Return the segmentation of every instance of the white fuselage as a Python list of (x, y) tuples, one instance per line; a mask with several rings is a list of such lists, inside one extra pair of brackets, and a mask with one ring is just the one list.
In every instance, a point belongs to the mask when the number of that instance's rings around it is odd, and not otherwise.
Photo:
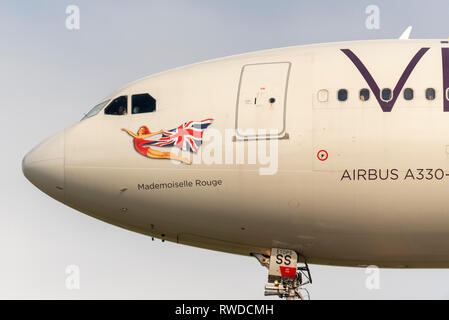
[[(295, 249), (311, 263), (355, 266), (373, 264), (385, 267), (449, 267), (449, 112), (444, 107), (449, 102), (445, 77), (445, 48), (449, 45), (439, 40), (387, 40), (350, 42), (293, 47), (239, 55), (180, 68), (139, 80), (121, 89), (109, 99), (128, 96), (128, 109), (125, 115), (105, 115), (104, 109), (57, 134), (37, 147), (24, 158), (23, 169), (28, 179), (52, 197), (84, 213), (121, 227), (170, 241), (239, 254), (261, 253), (268, 254), (271, 247)], [(193, 163), (187, 164), (174, 160), (152, 158), (138, 152), (133, 143), (133, 136), (120, 129), (125, 128), (136, 134), (140, 127), (146, 126), (153, 132), (177, 128), (181, 123), (213, 119), (206, 129), (198, 152), (180, 152), (180, 148), (154, 146), (153, 149), (189, 158)], [(155, 112), (133, 114), (132, 95), (148, 93), (157, 101)], [(361, 101), (360, 89), (369, 89), (369, 99)], [(413, 89), (413, 99), (404, 99), (404, 89)], [(391, 98), (382, 99), (383, 88), (391, 89)], [(342, 88), (347, 94), (346, 101), (338, 101)], [(380, 92), (381, 103), (376, 96), (376, 84)], [(370, 72), (363, 71), (357, 60)]]

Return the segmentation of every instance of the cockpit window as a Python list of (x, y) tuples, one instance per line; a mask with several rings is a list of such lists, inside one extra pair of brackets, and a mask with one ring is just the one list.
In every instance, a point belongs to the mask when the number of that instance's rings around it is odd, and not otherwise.
[(132, 114), (135, 114), (152, 112), (156, 111), (156, 101), (152, 96), (147, 93), (145, 94), (137, 94), (132, 96)]
[(126, 115), (127, 113), (127, 96), (121, 96), (115, 99), (106, 107), (105, 112), (106, 115)]
[(100, 103), (95, 106), (86, 114), (85, 115), (81, 120), (83, 120), (91, 117), (96, 115), (108, 104), (110, 100), (109, 99)]

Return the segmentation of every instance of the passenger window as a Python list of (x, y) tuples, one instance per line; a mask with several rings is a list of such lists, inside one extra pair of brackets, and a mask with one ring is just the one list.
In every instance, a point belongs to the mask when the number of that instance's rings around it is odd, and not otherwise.
[(338, 92), (338, 100), (341, 101), (346, 101), (348, 97), (348, 93), (346, 89), (340, 89)]
[(404, 99), (407, 100), (412, 100), (414, 97), (414, 93), (413, 89), (409, 88), (406, 88), (403, 93)]
[(434, 100), (436, 95), (435, 94), (435, 89), (431, 88), (427, 88), (429, 89), (426, 89), (426, 99), (429, 100)]
[(328, 100), (328, 90), (324, 89), (320, 90), (319, 89), (318, 96), (318, 100), (321, 102), (327, 102)]
[(132, 96), (132, 114), (146, 113), (153, 112), (156, 110), (156, 101), (151, 95), (147, 94), (137, 94)]
[(127, 113), (127, 96), (120, 96), (112, 101), (106, 108), (105, 110), (105, 114), (110, 115), (126, 115)]
[(369, 100), (370, 96), (370, 91), (367, 89), (361, 89), (360, 92), (360, 99), (361, 101), (365, 101)]
[(392, 93), (391, 89), (388, 88), (384, 88), (382, 91), (382, 100), (386, 101), (390, 101), (392, 98)]

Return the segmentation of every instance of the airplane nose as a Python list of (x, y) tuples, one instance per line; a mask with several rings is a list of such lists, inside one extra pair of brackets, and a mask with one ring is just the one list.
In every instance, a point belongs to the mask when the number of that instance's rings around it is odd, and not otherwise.
[(45, 140), (33, 149), (23, 158), (22, 165), (22, 169), (25, 176), (28, 180), (42, 191), (54, 198), (58, 200), (62, 200), (64, 196), (64, 132), (60, 132)]

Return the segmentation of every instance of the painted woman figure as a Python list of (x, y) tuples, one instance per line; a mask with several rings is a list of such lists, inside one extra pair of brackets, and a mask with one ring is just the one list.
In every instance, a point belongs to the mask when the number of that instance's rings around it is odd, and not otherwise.
[(138, 131), (137, 135), (130, 131), (124, 128), (121, 129), (126, 132), (134, 138), (134, 145), (136, 150), (141, 154), (145, 156), (150, 158), (161, 159), (172, 159), (188, 164), (192, 164), (188, 159), (182, 158), (169, 152), (164, 152), (152, 149), (147, 145), (151, 142), (144, 139), (155, 135), (160, 134), (164, 131), (162, 130), (153, 133), (145, 126), (141, 126)]

